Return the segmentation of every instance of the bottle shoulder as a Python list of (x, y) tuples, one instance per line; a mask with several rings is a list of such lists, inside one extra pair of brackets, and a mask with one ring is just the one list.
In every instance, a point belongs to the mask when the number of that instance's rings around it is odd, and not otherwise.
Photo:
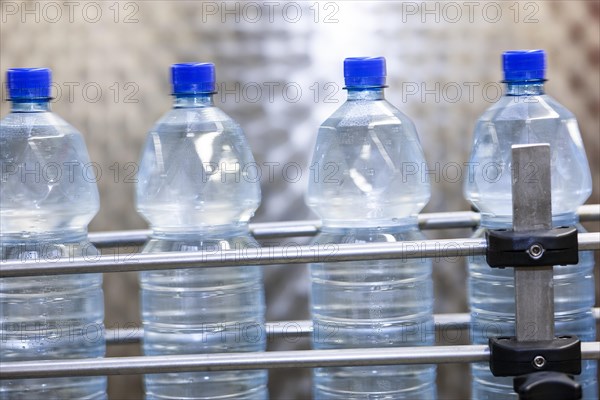
[(532, 170), (527, 166), (512, 165), (511, 145), (545, 143), (550, 144), (552, 176), (552, 209), (554, 215), (568, 214), (585, 202), (592, 192), (591, 174), (583, 142), (575, 116), (567, 109), (548, 95), (536, 96), (505, 96), (485, 112), (477, 122), (469, 164), (468, 177), (464, 182), (463, 190), (467, 199), (483, 214), (502, 220), (510, 221), (512, 217), (511, 171), (515, 168), (520, 168), (520, 173), (530, 174)]
[(20, 113), (11, 113), (4, 117), (0, 122), (0, 135), (4, 137), (21, 136), (31, 137), (36, 136), (42, 137), (47, 136), (52, 137), (68, 135), (80, 135), (80, 132), (73, 126), (57, 114), (50, 112), (24, 112)]
[(361, 100), (347, 101), (340, 106), (322, 125), (322, 127), (338, 128), (339, 127), (354, 127), (363, 126), (367, 127), (371, 124), (404, 125), (411, 129), (414, 129), (414, 125), (411, 119), (405, 114), (385, 99), (379, 100)]
[(197, 107), (193, 108), (175, 108), (167, 112), (148, 133), (145, 146), (142, 153), (136, 188), (137, 209), (153, 226), (174, 231), (248, 221), (260, 204), (260, 178), (256, 174), (256, 164), (250, 147), (240, 126), (217, 107)]
[(83, 136), (72, 126), (55, 114), (46, 112), (14, 113), (2, 119), (0, 133), (0, 161), (10, 173), (3, 175), (0, 197), (0, 222), (4, 232), (28, 232), (32, 233), (80, 230), (87, 226), (99, 209), (99, 195), (96, 183), (100, 177), (99, 172), (90, 160)]
[(535, 119), (535, 120), (546, 119), (574, 119), (575, 117), (573, 113), (549, 95), (545, 94), (541, 95), (519, 96), (504, 96), (485, 111), (480, 118), (480, 121), (488, 121), (521, 120), (525, 121)]
[[(158, 140), (162, 141), (163, 146), (180, 143), (183, 138), (190, 140), (201, 140), (204, 148), (208, 145), (214, 146), (226, 142), (230, 144), (221, 149), (225, 151), (230, 150), (242, 153), (249, 148), (243, 130), (237, 122), (217, 107), (200, 107), (198, 108), (174, 108), (165, 113), (154, 125), (149, 132), (147, 140), (154, 143)], [(251, 154), (246, 154), (246, 158), (251, 156)]]
[[(177, 163), (181, 161), (182, 157), (186, 159), (197, 159), (203, 163), (219, 162), (236, 163), (253, 163), (254, 159), (244, 133), (239, 124), (222, 111), (216, 107), (201, 107), (197, 108), (174, 108), (161, 117), (147, 134), (146, 149), (142, 157), (143, 162), (162, 156), (161, 163)], [(163, 151), (168, 149), (169, 153)]]
[(427, 167), (415, 126), (409, 118), (385, 100), (353, 100), (345, 103), (320, 127), (311, 163), (306, 202), (323, 220), (334, 221), (336, 226), (346, 223), (355, 224), (365, 220), (380, 221), (392, 225), (396, 219), (401, 219), (416, 215), (426, 204), (430, 196), (430, 187), (427, 174), (422, 173)]
[(178, 107), (172, 108), (163, 114), (156, 124), (161, 125), (165, 124), (170, 125), (196, 125), (220, 122), (239, 127), (236, 121), (227, 114), (221, 109), (215, 106), (204, 106), (202, 107)]

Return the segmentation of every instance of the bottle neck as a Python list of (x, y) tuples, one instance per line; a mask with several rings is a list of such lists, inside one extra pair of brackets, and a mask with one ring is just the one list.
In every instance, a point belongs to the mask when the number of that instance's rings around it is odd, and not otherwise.
[(213, 93), (200, 93), (191, 95), (189, 94), (175, 94), (174, 99), (173, 108), (191, 108), (208, 107), (213, 106)]
[(16, 113), (22, 113), (29, 112), (27, 113), (44, 112), (50, 112), (50, 103), (49, 99), (35, 100), (24, 100), (11, 100), (11, 112)]
[(544, 80), (539, 80), (537, 81), (520, 82), (514, 81), (506, 81), (506, 96), (521, 96), (544, 95)]
[(384, 87), (348, 87), (348, 96), (347, 101), (361, 101), (384, 100)]

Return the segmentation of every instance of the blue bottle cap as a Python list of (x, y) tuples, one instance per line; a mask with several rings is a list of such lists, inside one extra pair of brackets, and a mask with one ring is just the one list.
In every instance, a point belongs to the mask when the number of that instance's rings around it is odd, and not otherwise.
[(507, 51), (503, 53), (503, 61), (504, 77), (505, 81), (522, 81), (541, 80), (545, 79), (545, 60), (546, 56), (544, 50), (517, 50), (513, 51)]
[(13, 68), (8, 70), (6, 74), (8, 94), (10, 100), (29, 99), (50, 99), (51, 70), (47, 68)]
[(386, 81), (386, 62), (384, 57), (356, 57), (354, 58), (346, 58), (344, 61), (344, 71), (345, 85), (348, 87), (364, 86), (371, 87), (377, 87), (384, 86)]
[(187, 94), (210, 93), (215, 92), (215, 68), (213, 63), (180, 63), (171, 65), (171, 77), (173, 89), (173, 94)]

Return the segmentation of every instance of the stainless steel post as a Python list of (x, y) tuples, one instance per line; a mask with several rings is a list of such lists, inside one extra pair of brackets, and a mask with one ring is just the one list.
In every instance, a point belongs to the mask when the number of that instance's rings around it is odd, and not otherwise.
[[(513, 228), (514, 232), (552, 229), (550, 147), (547, 143), (533, 145), (512, 145), (512, 186), (513, 208)], [(518, 341), (527, 341), (550, 340), (554, 339), (554, 309), (553, 266), (543, 266), (541, 267), (518, 267), (514, 269), (516, 323), (516, 337)], [(528, 249), (531, 258), (541, 257), (545, 249), (540, 244), (534, 244)]]

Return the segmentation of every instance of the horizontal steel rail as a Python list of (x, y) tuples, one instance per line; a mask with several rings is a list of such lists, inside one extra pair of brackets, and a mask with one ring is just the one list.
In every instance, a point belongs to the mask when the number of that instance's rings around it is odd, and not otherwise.
[[(255, 247), (239, 250), (225, 250), (186, 252), (107, 255), (89, 258), (78, 257), (71, 259), (45, 260), (2, 261), (0, 265), (0, 278), (11, 277), (63, 274), (96, 273), (214, 267), (257, 265), (292, 264), (323, 262), (360, 261), (380, 259), (449, 258), (464, 256), (470, 257), (485, 254), (486, 246), (486, 239), (473, 239), (462, 238), (456, 239), (410, 241), (386, 243), (346, 244), (313, 245), (301, 246), (296, 245), (271, 247)], [(578, 234), (579, 250), (600, 250), (600, 232)]]
[(341, 244), (297, 246), (253, 247), (241, 250), (224, 250), (189, 252), (155, 253), (116, 255), (105, 255), (92, 258), (78, 258), (58, 260), (53, 262), (35, 260), (19, 261), (7, 261), (0, 263), (0, 277), (32, 276), (41, 275), (113, 272), (156, 270), (202, 267), (213, 267), (322, 262), (402, 258), (471, 256), (484, 253), (486, 246), (485, 239), (453, 239), (451, 240), (429, 240), (409, 242), (357, 244)]
[[(259, 223), (252, 223), (248, 226), (253, 235), (258, 239), (301, 236), (314, 236), (319, 232), (321, 225), (320, 220), (308, 220), (306, 221), (294, 221)], [(417, 216), (420, 229), (444, 229), (476, 227), (480, 221), (479, 213), (468, 211), (453, 212), (424, 213)], [(89, 233), (89, 240), (100, 248), (130, 245), (138, 246), (144, 244), (152, 232), (149, 230), (132, 230), (128, 231), (114, 231)], [(600, 221), (600, 204), (582, 205), (578, 210), (578, 214), (581, 221)]]
[[(322, 350), (283, 351), (252, 353), (230, 353), (158, 356), (114, 357), (107, 358), (6, 362), (0, 363), (0, 379), (42, 378), (51, 377), (137, 374), (260, 369), (281, 368), (300, 368), (348, 366), (457, 363), (484, 362), (489, 359), (489, 349), (487, 345), (463, 345), (459, 346), (434, 346)], [(600, 342), (585, 342), (581, 344), (582, 359), (600, 359)]]
[[(283, 321), (267, 322), (265, 329), (268, 336), (273, 338), (282, 337), (287, 339), (301, 337), (308, 337), (313, 331), (312, 321), (306, 320), (295, 320), (293, 321)], [(105, 330), (105, 338), (108, 344), (121, 344), (136, 343), (141, 341), (143, 337), (143, 327), (125, 327), (123, 328)], [(446, 313), (434, 315), (434, 321), (436, 329), (440, 329), (447, 330), (451, 329), (462, 330), (468, 329), (470, 324), (470, 315), (467, 313)], [(600, 307), (592, 309), (596, 321), (600, 321)]]

